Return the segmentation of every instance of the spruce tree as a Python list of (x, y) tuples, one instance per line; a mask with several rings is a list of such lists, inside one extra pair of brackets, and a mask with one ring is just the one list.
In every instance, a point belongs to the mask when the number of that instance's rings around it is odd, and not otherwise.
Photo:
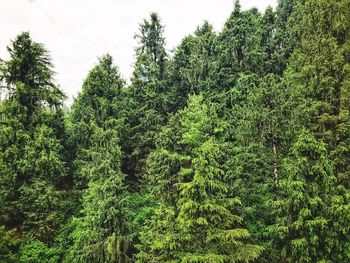
[(0, 148), (1, 182), (0, 186), (1, 200), (0, 211), (2, 224), (9, 228), (16, 228), (18, 232), (29, 238), (37, 238), (44, 242), (51, 242), (54, 234), (62, 220), (60, 212), (62, 196), (60, 190), (66, 185), (66, 168), (64, 164), (63, 148), (64, 128), (62, 117), (62, 104), (64, 96), (61, 90), (54, 84), (52, 66), (48, 53), (42, 44), (32, 41), (28, 33), (24, 32), (16, 37), (8, 48), (11, 57), (3, 65), (2, 75), (6, 88), (6, 98), (2, 103), (1, 111), (2, 121), (0, 137)]
[(160, 79), (163, 78), (165, 71), (167, 56), (165, 49), (165, 40), (163, 35), (164, 31), (164, 27), (161, 23), (161, 19), (157, 13), (151, 13), (149, 20), (145, 19), (143, 21), (139, 28), (139, 33), (134, 36), (138, 41), (138, 46), (136, 49), (136, 53), (137, 57), (141, 57), (142, 55), (147, 53), (150, 57), (150, 60), (158, 66), (159, 70), (158, 74)]
[(220, 89), (227, 90), (234, 86), (238, 77), (241, 72), (250, 72), (260, 74), (264, 72), (263, 68), (264, 62), (264, 50), (261, 45), (262, 32), (261, 28), (261, 17), (257, 9), (242, 11), (238, 0), (235, 3), (234, 9), (227, 21), (222, 31), (219, 35), (217, 49), (218, 55), (216, 67), (217, 72), (216, 77), (216, 83)]
[(27, 32), (20, 34), (8, 48), (10, 59), (0, 61), (0, 261), (5, 263), (22, 262), (222, 262), (350, 262), (350, 52), (350, 0), (279, 0), (276, 10), (268, 6), (264, 13), (255, 8), (244, 11), (236, 0), (234, 9), (221, 31), (216, 33), (208, 22), (204, 22), (193, 34), (185, 37), (172, 56), (168, 56), (165, 47), (164, 28), (158, 15), (153, 13), (141, 23), (137, 35), (136, 59), (130, 85), (126, 86), (110, 55), (103, 56), (89, 73), (70, 111), (63, 111), (64, 95), (55, 83), (51, 60), (44, 46), (33, 41)]
[[(230, 194), (227, 179), (225, 175), (225, 157), (221, 148), (226, 144), (216, 140), (215, 137), (222, 139), (224, 135), (223, 129), (224, 125), (215, 118), (215, 113), (203, 103), (203, 96), (190, 97), (189, 106), (179, 113), (179, 125), (174, 125), (179, 128), (179, 132), (163, 129), (165, 133), (179, 134), (179, 141), (175, 140), (175, 145), (168, 144), (166, 148), (159, 148), (150, 155), (149, 169), (149, 181), (154, 184), (160, 182), (160, 188), (175, 186), (177, 187), (169, 192), (162, 191), (155, 185), (155, 197), (159, 202), (154, 215), (150, 220), (149, 225), (141, 235), (140, 251), (138, 258), (140, 262), (160, 261), (165, 262), (215, 262), (250, 261), (256, 258), (261, 254), (262, 247), (251, 245), (246, 241), (250, 236), (249, 232), (241, 226), (243, 220), (239, 213), (239, 207), (241, 203), (238, 197)], [(158, 170), (156, 164), (160, 165)]]
[(212, 89), (214, 84), (213, 81), (214, 68), (216, 56), (215, 50), (216, 46), (216, 35), (211, 24), (206, 21), (197, 28), (193, 35), (186, 36), (175, 50), (173, 59), (169, 62), (169, 72), (167, 80), (167, 84), (171, 87), (169, 91), (170, 95), (170, 112), (175, 112), (183, 108), (186, 104), (189, 95), (203, 93), (214, 96)]
[(111, 129), (104, 130), (95, 126), (97, 130), (92, 138), (92, 147), (86, 150), (88, 158), (82, 167), (82, 172), (88, 180), (88, 187), (83, 195), (81, 215), (72, 222), (76, 229), (72, 232), (73, 244), (66, 260), (70, 262), (126, 262), (127, 238), (126, 236), (128, 224), (126, 218), (126, 209), (127, 203), (126, 190), (124, 184), (124, 176), (121, 172), (121, 152), (118, 143), (119, 140), (115, 131)]
[(136, 187), (137, 183), (144, 171), (146, 158), (149, 153), (154, 147), (154, 141), (158, 132), (165, 121), (167, 100), (166, 91), (164, 83), (167, 60), (167, 55), (165, 51), (165, 40), (163, 36), (163, 28), (159, 17), (156, 13), (152, 13), (149, 20), (145, 20), (140, 25), (139, 34), (135, 34), (139, 44), (136, 50), (136, 62), (130, 86), (127, 91), (127, 97), (126, 101), (128, 110), (127, 120), (130, 127), (129, 137), (122, 146), (123, 150), (127, 153), (126, 167), (125, 171), (129, 176), (128, 181)]
[(333, 242), (330, 229), (332, 217), (332, 211), (331, 202), (333, 197), (332, 192), (335, 180), (333, 163), (329, 158), (325, 145), (322, 141), (316, 139), (310, 132), (302, 131), (292, 148), (290, 156), (284, 160), (283, 169), (285, 176), (281, 183), (281, 198), (274, 202), (275, 210), (278, 215), (276, 222), (271, 228), (273, 234), (280, 250), (281, 260), (289, 260), (295, 262), (330, 262), (333, 258), (331, 246)]
[(83, 85), (82, 91), (74, 102), (70, 117), (71, 125), (71, 142), (75, 150), (74, 171), (76, 186), (82, 196), (81, 209), (75, 212), (75, 219), (69, 223), (70, 227), (68, 243), (69, 253), (65, 256), (65, 261), (84, 262), (120, 262), (124, 260), (127, 247), (127, 224), (124, 220), (126, 203), (125, 198), (126, 188), (124, 184), (124, 176), (121, 171), (122, 161), (122, 155), (119, 144), (120, 138), (124, 139), (126, 127), (124, 125), (125, 111), (123, 81), (110, 55), (106, 55), (99, 59), (99, 63), (91, 70)]
[(87, 179), (81, 173), (81, 162), (83, 162), (85, 157), (85, 151), (91, 147), (92, 138), (95, 131), (93, 128), (94, 124), (103, 129), (114, 128), (119, 132), (119, 136), (124, 136), (126, 128), (124, 126), (125, 110), (123, 109), (124, 101), (124, 96), (123, 91), (124, 81), (120, 75), (117, 67), (113, 64), (113, 60), (111, 56), (107, 54), (99, 59), (99, 63), (90, 71), (83, 84), (82, 91), (74, 101), (69, 118), (70, 122), (70, 146), (72, 149), (72, 157), (74, 161), (73, 172), (74, 170), (74, 180), (77, 187), (81, 189), (86, 187)]
[(291, 90), (292, 100), (297, 101), (297, 106), (292, 113), (295, 131), (306, 129), (325, 145), (327, 151), (330, 155), (330, 159), (334, 162), (334, 173), (336, 180), (331, 188), (332, 202), (328, 204), (328, 209), (331, 216), (329, 223), (332, 227), (328, 230), (330, 258), (335, 258), (339, 262), (348, 262), (349, 226), (349, 219), (347, 211), (349, 211), (349, 185), (348, 166), (344, 164), (348, 162), (347, 146), (348, 136), (344, 128), (349, 126), (349, 105), (346, 99), (348, 95), (349, 57), (347, 51), (349, 44), (349, 21), (343, 18), (349, 16), (348, 1), (332, 1), (310, 0), (303, 2), (298, 2), (290, 21), (290, 29), (297, 44), (290, 61), (285, 77), (288, 86)]
[(245, 229), (240, 227), (243, 221), (242, 217), (238, 215), (237, 206), (241, 205), (240, 199), (234, 196), (229, 194), (229, 188), (225, 180), (225, 170), (220, 162), (223, 158), (221, 148), (212, 138), (205, 142), (197, 149), (198, 155), (192, 160), (193, 172), (193, 177), (191, 181), (185, 182), (179, 184), (180, 191), (178, 203), (179, 214), (177, 218), (179, 226), (179, 235), (181, 247), (177, 253), (182, 262), (222, 262), (243, 261), (248, 262), (258, 258), (262, 250), (259, 246), (248, 244), (246, 240), (250, 237), (250, 233)]

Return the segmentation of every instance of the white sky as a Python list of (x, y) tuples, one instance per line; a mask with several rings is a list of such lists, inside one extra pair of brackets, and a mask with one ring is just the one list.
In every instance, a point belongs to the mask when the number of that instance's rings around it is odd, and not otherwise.
[[(165, 28), (166, 45), (168, 52), (179, 44), (183, 37), (193, 32), (204, 20), (208, 20), (214, 27), (216, 31), (220, 31), (233, 9), (234, 0), (0, 0), (0, 58), (7, 59), (8, 55), (6, 47), (15, 36), (23, 31), (29, 31), (33, 40), (44, 44), (51, 54), (56, 73), (55, 78), (68, 97), (68, 105), (81, 88), (82, 83), (89, 71), (97, 62), (97, 58), (107, 53), (111, 54), (119, 68), (122, 76), (127, 79), (131, 76), (134, 59), (134, 49), (136, 45), (134, 34), (138, 31), (139, 23), (153, 11), (159, 13)], [(263, 12), (268, 5), (275, 7), (277, 0), (240, 0), (242, 10), (255, 6)]]

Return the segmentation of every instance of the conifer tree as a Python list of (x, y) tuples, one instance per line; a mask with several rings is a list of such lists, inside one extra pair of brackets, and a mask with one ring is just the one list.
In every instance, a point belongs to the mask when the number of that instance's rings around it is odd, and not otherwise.
[[(161, 187), (168, 187), (175, 184), (176, 188), (172, 192), (155, 191), (156, 197), (159, 201), (159, 205), (141, 237), (140, 251), (138, 258), (140, 262), (160, 261), (165, 262), (216, 262), (249, 261), (258, 257), (262, 251), (261, 247), (249, 244), (246, 240), (250, 235), (246, 229), (240, 228), (243, 219), (238, 215), (240, 202), (239, 198), (229, 194), (228, 189), (228, 183), (225, 177), (225, 158), (221, 148), (224, 144), (220, 144), (214, 139), (216, 134), (221, 140), (223, 125), (215, 119), (214, 114), (203, 102), (203, 96), (191, 97), (188, 107), (179, 113), (179, 130), (180, 140), (174, 145), (169, 145), (165, 148), (159, 148), (150, 155), (149, 174), (150, 181), (154, 183), (161, 182)], [(171, 131), (165, 128), (165, 134)], [(160, 165), (158, 169), (153, 161)]]
[(185, 37), (172, 56), (168, 56), (165, 47), (164, 28), (158, 15), (153, 13), (141, 23), (137, 35), (136, 59), (130, 85), (126, 86), (110, 55), (103, 56), (89, 73), (69, 113), (63, 110), (64, 95), (55, 83), (51, 60), (44, 46), (33, 41), (27, 32), (20, 34), (8, 48), (10, 59), (0, 61), (0, 263), (114, 262), (292, 262), (309, 263), (324, 262), (345, 263), (350, 262), (350, 9), (350, 0), (279, 0), (276, 10), (268, 6), (264, 13), (255, 8), (244, 11), (236, 0), (234, 9), (221, 31), (216, 33), (208, 22), (204, 22), (193, 34)]
[(62, 197), (60, 191), (65, 184), (66, 169), (64, 165), (62, 142), (64, 135), (62, 116), (62, 103), (64, 96), (60, 89), (53, 83), (53, 73), (50, 58), (43, 45), (32, 41), (28, 33), (24, 32), (16, 37), (8, 49), (10, 56), (9, 60), (5, 62), (2, 72), (2, 77), (6, 85), (7, 93), (1, 109), (2, 121), (0, 136), (0, 163), (1, 167), (0, 182), (1, 203), (0, 207), (1, 221), (7, 228), (16, 228), (19, 233), (24, 233), (28, 237), (37, 238), (44, 242), (52, 241), (53, 235), (62, 221), (60, 214), (60, 201)]
[(130, 127), (129, 139), (125, 141), (125, 145), (122, 145), (123, 150), (127, 153), (126, 168), (125, 172), (130, 176), (129, 180), (134, 186), (144, 171), (145, 161), (147, 156), (154, 147), (154, 141), (158, 132), (165, 121), (167, 100), (166, 92), (164, 82), (166, 69), (167, 55), (165, 51), (165, 40), (163, 36), (163, 27), (160, 22), (160, 18), (156, 13), (152, 13), (149, 20), (145, 20), (140, 25), (139, 34), (135, 35), (140, 45), (136, 49), (136, 62), (135, 67), (131, 81), (132, 82), (127, 92), (128, 96), (127, 100), (129, 112), (128, 117), (128, 124)]
[(232, 196), (228, 193), (229, 188), (224, 178), (225, 172), (220, 162), (222, 159), (222, 151), (219, 146), (211, 139), (210, 139), (200, 146), (198, 155), (192, 161), (194, 175), (192, 181), (180, 183), (180, 197), (178, 201), (179, 214), (177, 219), (179, 226), (179, 234), (181, 247), (178, 256), (182, 262), (219, 262), (244, 261), (248, 262), (255, 259), (260, 255), (262, 248), (258, 246), (247, 244), (246, 240), (250, 237), (250, 233), (244, 228), (233, 228), (241, 225), (243, 218), (236, 214), (235, 209), (237, 205), (241, 205), (239, 198)]
[(88, 159), (82, 167), (82, 172), (88, 180), (88, 187), (83, 196), (81, 215), (73, 221), (75, 228), (72, 234), (73, 242), (67, 262), (125, 262), (125, 255), (127, 248), (127, 239), (126, 237), (128, 224), (126, 220), (126, 212), (127, 198), (125, 195), (124, 176), (121, 172), (121, 152), (118, 143), (118, 138), (115, 131), (111, 129), (106, 130), (96, 127), (97, 130), (92, 138), (92, 147), (87, 151)]
[(81, 173), (80, 164), (85, 158), (85, 151), (91, 147), (91, 141), (95, 131), (93, 128), (94, 124), (103, 129), (114, 128), (119, 132), (119, 136), (124, 136), (126, 127), (124, 127), (125, 109), (123, 111), (124, 99), (123, 91), (124, 81), (120, 76), (118, 69), (113, 63), (112, 57), (108, 54), (99, 59), (99, 63), (90, 71), (83, 85), (82, 91), (72, 105), (72, 111), (70, 115), (70, 146), (73, 151), (72, 158), (74, 158), (74, 175), (75, 183), (81, 188), (85, 188), (88, 178), (84, 178)]
[(290, 26), (294, 19), (295, 15), (291, 16), (296, 5), (296, 0), (278, 0), (278, 4), (275, 11), (276, 15), (274, 21), (274, 25), (271, 37), (272, 45), (273, 45), (270, 65), (273, 67), (271, 72), (281, 76), (286, 68), (287, 62), (292, 53), (294, 48), (297, 43), (297, 39), (293, 38)]
[(170, 111), (175, 112), (183, 108), (186, 104), (189, 95), (204, 93), (213, 96), (212, 89), (214, 84), (213, 81), (214, 68), (216, 56), (215, 50), (216, 46), (216, 35), (211, 24), (206, 21), (191, 35), (185, 37), (178, 47), (176, 48), (173, 59), (169, 64), (169, 72), (167, 81), (167, 85), (171, 86), (170, 93)]
[(349, 44), (349, 21), (345, 19), (349, 14), (348, 1), (332, 1), (311, 0), (298, 3), (292, 17), (291, 32), (298, 43), (290, 61), (290, 66), (285, 77), (292, 94), (292, 99), (298, 103), (292, 114), (295, 115), (294, 128), (298, 130), (306, 128), (319, 140), (325, 144), (326, 149), (334, 163), (334, 173), (336, 180), (331, 189), (332, 201), (328, 208), (332, 216), (329, 222), (332, 226), (327, 235), (331, 237), (328, 246), (332, 259), (336, 258), (339, 263), (348, 261), (349, 227), (349, 217), (347, 211), (349, 211), (349, 177), (347, 164), (349, 156), (346, 144), (349, 138), (345, 127), (349, 127), (349, 104), (347, 100), (348, 92), (349, 64), (350, 60), (347, 51)]
[(281, 183), (281, 198), (274, 202), (276, 211), (279, 215), (275, 225), (271, 227), (272, 232), (274, 233), (278, 248), (280, 249), (282, 258), (296, 262), (327, 262), (333, 259), (332, 251), (331, 247), (333, 242), (330, 229), (331, 216), (333, 207), (331, 207), (332, 191), (335, 180), (333, 163), (329, 158), (325, 145), (322, 141), (316, 139), (313, 135), (304, 130), (299, 136), (291, 150), (291, 155), (284, 160), (283, 169), (285, 176)]
[(16, 240), (14, 239), (15, 231), (7, 231), (2, 225), (0, 228), (0, 256), (4, 263), (15, 263), (17, 258), (16, 251), (18, 246)]
[(242, 11), (238, 0), (237, 2), (236, 0), (233, 12), (231, 14), (218, 38), (217, 53), (218, 51), (216, 83), (220, 89), (227, 90), (235, 85), (235, 84), (240, 72), (250, 72), (258, 74), (263, 73), (264, 57), (264, 50), (261, 45), (262, 32), (261, 28), (261, 17), (257, 9), (253, 9), (246, 11)]
[(125, 198), (126, 188), (124, 184), (124, 176), (121, 171), (122, 154), (119, 146), (120, 138), (124, 138), (125, 132), (124, 120), (125, 116), (124, 83), (110, 55), (105, 55), (99, 60), (99, 64), (91, 70), (83, 85), (83, 89), (74, 103), (71, 115), (71, 141), (74, 145), (75, 154), (74, 169), (76, 186), (81, 190), (82, 196), (81, 211), (74, 211), (77, 218), (70, 223), (74, 231), (69, 232), (70, 237), (67, 243), (71, 243), (71, 248), (65, 260), (77, 262), (120, 262), (124, 259), (127, 248), (126, 235), (127, 224), (124, 220), (126, 203)]

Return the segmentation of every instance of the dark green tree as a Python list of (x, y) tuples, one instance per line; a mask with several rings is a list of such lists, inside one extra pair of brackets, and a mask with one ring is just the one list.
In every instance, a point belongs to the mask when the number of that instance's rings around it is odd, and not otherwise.
[(331, 252), (329, 257), (339, 262), (348, 262), (349, 232), (349, 217), (347, 211), (349, 211), (349, 176), (348, 169), (349, 157), (347, 144), (349, 137), (345, 127), (349, 127), (349, 104), (347, 99), (349, 87), (349, 55), (347, 51), (349, 44), (349, 21), (345, 19), (349, 14), (348, 1), (332, 1), (311, 0), (302, 2), (298, 2), (290, 20), (290, 29), (297, 44), (290, 61), (285, 78), (288, 86), (291, 90), (292, 99), (298, 102), (293, 113), (294, 119), (294, 129), (301, 130), (305, 128), (324, 144), (334, 164), (334, 173), (336, 181), (331, 189), (332, 201), (328, 208), (333, 215), (330, 222), (332, 226), (328, 231), (327, 235), (331, 237), (332, 242), (329, 242), (328, 247)]
[(17, 256), (18, 246), (18, 242), (15, 237), (16, 235), (15, 230), (9, 231), (6, 230), (5, 227), (1, 226), (0, 229), (0, 256), (1, 260), (5, 263), (13, 263), (17, 262), (18, 257)]
[(128, 125), (130, 126), (129, 137), (121, 147), (127, 154), (127, 158), (124, 171), (129, 175), (128, 181), (135, 187), (139, 178), (141, 178), (144, 171), (145, 163), (148, 154), (154, 147), (154, 140), (161, 127), (165, 122), (167, 100), (165, 82), (164, 82), (167, 58), (164, 45), (165, 41), (163, 35), (163, 27), (157, 14), (152, 13), (149, 20), (144, 20), (140, 26), (139, 33), (136, 35), (139, 45), (136, 49), (136, 62), (130, 86), (127, 91), (128, 115)]
[(264, 73), (263, 65), (264, 65), (265, 54), (264, 49), (261, 44), (262, 43), (261, 16), (256, 8), (242, 12), (239, 2), (236, 0), (234, 9), (227, 21), (222, 31), (218, 36), (217, 53), (218, 51), (217, 65), (216, 84), (220, 89), (227, 90), (234, 86), (240, 73), (246, 73), (250, 72), (258, 74)]
[(1, 198), (0, 211), (2, 224), (9, 228), (17, 228), (18, 232), (28, 237), (35, 237), (44, 242), (50, 242), (62, 221), (62, 217), (58, 216), (60, 211), (61, 189), (65, 187), (66, 169), (64, 163), (63, 138), (65, 137), (62, 119), (62, 104), (64, 96), (58, 87), (54, 84), (52, 66), (48, 54), (43, 45), (32, 41), (28, 33), (26, 32), (17, 36), (8, 49), (10, 56), (9, 60), (4, 63), (2, 75), (6, 88), (6, 98), (2, 103), (1, 111), (2, 119), (0, 137), (0, 146), (1, 184), (0, 188)]
[(169, 65), (167, 83), (170, 87), (170, 101), (169, 112), (175, 112), (181, 109), (186, 105), (189, 94), (199, 94), (200, 92), (209, 94), (213, 96), (212, 92), (213, 84), (212, 80), (215, 79), (210, 75), (214, 73), (214, 68), (216, 56), (215, 50), (216, 44), (216, 35), (212, 26), (206, 20), (202, 26), (198, 27), (194, 34), (185, 37), (175, 51), (173, 59), (170, 61)]
[(325, 145), (322, 141), (317, 140), (313, 135), (304, 130), (299, 136), (292, 148), (290, 156), (284, 160), (283, 169), (285, 176), (281, 183), (281, 198), (274, 202), (275, 210), (278, 215), (276, 222), (271, 228), (278, 246), (280, 250), (281, 260), (288, 260), (294, 262), (328, 262), (333, 260), (332, 250), (331, 248), (334, 241), (330, 230), (332, 215), (332, 209), (336, 209), (331, 205), (333, 188), (335, 180), (333, 163), (329, 158)]
[(92, 145), (90, 149), (86, 150), (88, 158), (82, 167), (82, 172), (88, 180), (88, 187), (83, 195), (81, 215), (73, 221), (75, 228), (72, 233), (73, 243), (66, 260), (68, 262), (126, 262), (125, 255), (127, 248), (127, 229), (128, 225), (126, 212), (127, 200), (124, 182), (124, 176), (121, 172), (121, 152), (118, 143), (119, 140), (115, 131), (110, 129), (106, 130), (96, 127), (97, 130), (92, 138)]
[(159, 70), (158, 75), (161, 80), (165, 73), (166, 62), (167, 60), (167, 55), (165, 49), (165, 39), (163, 35), (164, 31), (164, 27), (161, 23), (161, 19), (157, 13), (150, 13), (150, 20), (144, 19), (139, 28), (139, 33), (134, 36), (138, 41), (138, 46), (136, 49), (136, 56), (141, 57), (142, 55), (147, 53), (150, 57), (151, 61), (158, 66)]
[[(247, 262), (257, 258), (262, 251), (261, 247), (249, 244), (247, 240), (250, 236), (249, 232), (242, 227), (243, 220), (239, 213), (239, 207), (241, 203), (238, 197), (230, 194), (225, 171), (225, 155), (223, 150), (225, 143), (215, 140), (215, 135), (222, 139), (224, 125), (215, 118), (215, 112), (203, 103), (203, 96), (190, 97), (189, 106), (179, 113), (179, 126), (179, 139), (174, 146), (170, 144), (167, 148), (158, 147), (150, 156), (149, 163), (149, 180), (155, 187), (155, 199), (159, 201), (159, 205), (155, 210), (155, 214), (150, 220), (149, 225), (141, 235), (140, 253), (138, 255), (139, 262), (222, 262), (243, 261)], [(163, 130), (165, 134), (172, 132), (176, 137), (176, 132), (170, 127)], [(176, 188), (169, 191), (163, 191), (175, 185)], [(164, 144), (161, 141), (159, 146)]]
[(278, 0), (276, 9), (269, 7), (262, 13), (256, 8), (244, 10), (236, 0), (233, 11), (220, 32), (216, 33), (208, 22), (204, 22), (192, 35), (186, 36), (170, 57), (165, 50), (164, 28), (158, 15), (153, 13), (141, 23), (137, 35), (136, 59), (130, 85), (126, 85), (110, 55), (103, 56), (89, 73), (70, 111), (63, 108), (64, 95), (55, 83), (51, 60), (43, 45), (33, 41), (27, 32), (20, 34), (8, 48), (10, 58), (6, 61), (0, 59), (0, 261), (5, 263), (22, 262), (204, 262), (333, 262), (346, 263), (350, 261), (350, 8), (349, 0)]
[(72, 105), (72, 110), (70, 114), (70, 146), (73, 152), (72, 157), (74, 160), (74, 174), (75, 182), (80, 188), (84, 188), (87, 182), (87, 178), (83, 178), (80, 167), (81, 162), (83, 162), (85, 157), (85, 151), (91, 147), (92, 138), (95, 131), (93, 128), (94, 125), (106, 129), (111, 128), (115, 129), (119, 132), (119, 136), (124, 136), (126, 128), (124, 125), (125, 112), (123, 91), (124, 81), (120, 76), (118, 69), (113, 63), (112, 57), (108, 54), (99, 59), (99, 62), (89, 73), (83, 84), (82, 91)]

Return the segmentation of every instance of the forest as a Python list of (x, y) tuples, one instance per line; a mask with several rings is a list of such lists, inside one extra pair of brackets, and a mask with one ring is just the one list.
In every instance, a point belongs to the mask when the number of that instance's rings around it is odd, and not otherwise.
[(191, 35), (185, 36), (173, 52), (166, 52), (163, 24), (160, 15), (154, 13), (140, 22), (132, 77), (129, 82), (122, 78), (115, 62), (109, 54), (101, 56), (86, 77), (79, 93), (70, 107), (64, 105), (66, 97), (54, 79), (54, 68), (48, 51), (43, 44), (35, 42), (28, 32), (22, 32), (8, 44), (9, 58), (0, 62), (0, 263), (163, 263), (346, 263), (350, 262), (350, 0), (279, 0), (276, 8), (242, 10), (239, 1), (232, 2), (232, 12), (218, 33), (209, 22), (203, 22)]

